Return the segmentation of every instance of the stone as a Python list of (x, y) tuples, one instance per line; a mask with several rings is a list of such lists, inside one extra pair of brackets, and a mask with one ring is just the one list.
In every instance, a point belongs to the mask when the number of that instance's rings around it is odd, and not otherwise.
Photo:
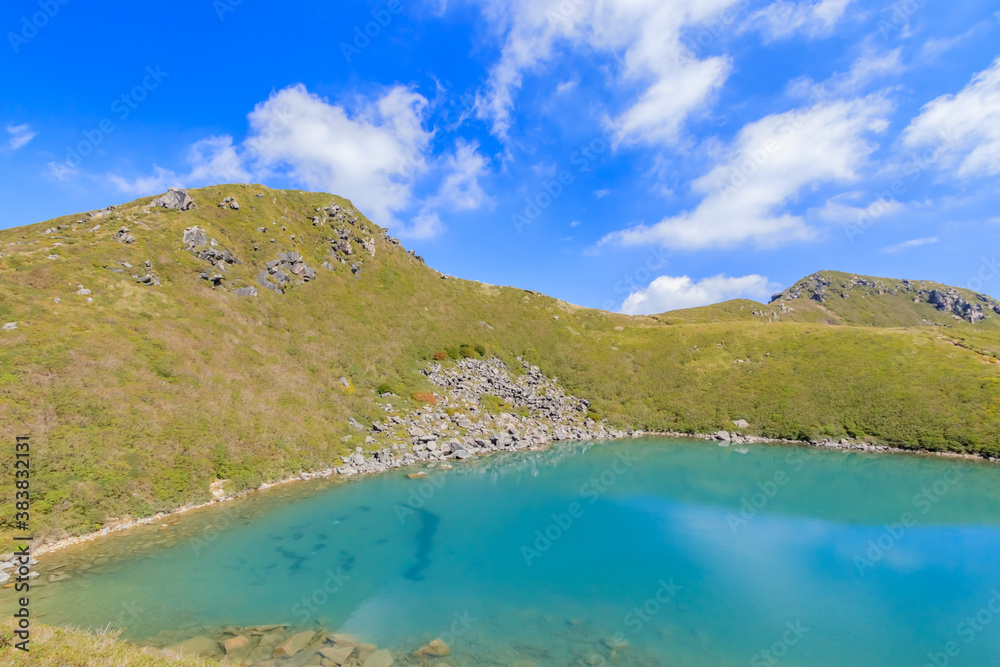
[(287, 658), (293, 656), (304, 648), (317, 634), (313, 631), (306, 631), (295, 634), (277, 647), (272, 654), (272, 657), (279, 658)]
[(413, 652), (412, 656), (416, 658), (425, 657), (444, 657), (450, 654), (450, 648), (441, 638), (436, 638), (421, 648)]
[(737, 428), (745, 428), (749, 427), (749, 423), (744, 419), (740, 419), (738, 420), (734, 420), (733, 423)]
[(226, 654), (229, 654), (239, 650), (246, 646), (250, 642), (247, 637), (240, 635), (241, 636), (234, 637), (227, 640), (223, 643), (223, 648)]
[(79, 289), (76, 293), (78, 295), (82, 295), (84, 296), (89, 295), (92, 293), (90, 289), (85, 288), (81, 285), (78, 285)]
[(460, 449), (453, 454), (454, 458), (464, 460), (469, 458), (473, 455), (465, 449)]
[(7, 331), (15, 330), (19, 327), (17, 327), (18, 322), (11, 322), (3, 325), (0, 329)]
[(363, 661), (363, 667), (390, 667), (394, 664), (394, 659), (391, 653), (386, 649), (380, 649), (375, 651)]
[(236, 296), (241, 297), (258, 297), (257, 287), (250, 287), (245, 287), (237, 288), (234, 292)]
[(195, 226), (190, 228), (186, 228), (183, 232), (183, 242), (190, 249), (203, 246), (207, 246), (209, 241), (206, 231), (199, 226)]
[(377, 651), (377, 646), (374, 644), (362, 642), (357, 645), (358, 659), (363, 663)]
[(186, 191), (180, 188), (172, 187), (165, 194), (160, 197), (153, 199), (150, 205), (154, 207), (160, 207), (182, 211), (187, 211), (195, 206), (194, 201)]
[(238, 202), (234, 199), (230, 204), (230, 208), (233, 210), (239, 210), (240, 206)]
[(415, 473), (407, 474), (408, 479), (421, 479), (426, 477), (426, 473), (422, 472), (417, 472), (419, 473)]
[(731, 441), (731, 436), (728, 431), (720, 430), (715, 435), (715, 439), (723, 441)]
[(359, 638), (354, 635), (343, 633), (330, 633), (326, 635), (326, 640), (342, 646), (347, 646), (354, 647), (361, 643)]
[(217, 642), (211, 638), (204, 636), (197, 636), (169, 646), (160, 651), (162, 656), (167, 657), (196, 656), (207, 657), (211, 657), (219, 655), (220, 651)]
[(319, 652), (323, 657), (331, 661), (336, 665), (344, 665), (354, 652), (355, 648), (353, 645), (336, 645), (338, 646), (321, 648)]

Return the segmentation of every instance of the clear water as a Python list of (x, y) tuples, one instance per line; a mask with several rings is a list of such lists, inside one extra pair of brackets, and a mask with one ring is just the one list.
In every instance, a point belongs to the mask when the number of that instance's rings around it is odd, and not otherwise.
[[(649, 438), (627, 442), (574, 444), (465, 462), (448, 471), (427, 470), (427, 479), (408, 479), (403, 471), (349, 482), (296, 484), (175, 520), (167, 529), (145, 528), (45, 557), (34, 603), (42, 622), (126, 628), (126, 637), (162, 644), (218, 626), (290, 623), (293, 627), (339, 629), (405, 653), (440, 635), (452, 646), (451, 664), (510, 665), (525, 659), (540, 665), (604, 664), (683, 665), (1000, 665), (1000, 466), (911, 456), (866, 455), (794, 447), (750, 446), (743, 452), (709, 443)], [(48, 572), (69, 573), (70, 579), (46, 585)]]

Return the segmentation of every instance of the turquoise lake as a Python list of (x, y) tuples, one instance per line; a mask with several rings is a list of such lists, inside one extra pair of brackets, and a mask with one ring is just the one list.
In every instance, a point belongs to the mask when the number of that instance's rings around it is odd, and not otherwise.
[[(292, 484), (174, 519), (168, 527), (145, 527), (42, 557), (33, 602), (37, 622), (125, 628), (125, 637), (160, 645), (215, 627), (278, 624), (349, 632), (403, 655), (440, 636), (452, 646), (451, 665), (808, 665), (1000, 665), (1000, 466), (982, 463), (903, 455), (871, 455), (792, 446), (720, 447), (711, 442), (647, 438), (621, 442), (563, 444), (541, 452), (508, 453), (454, 464), (454, 470), (411, 468), (363, 479)], [(70, 578), (48, 584), (55, 571)], [(408, 479), (420, 469), (427, 478)]]

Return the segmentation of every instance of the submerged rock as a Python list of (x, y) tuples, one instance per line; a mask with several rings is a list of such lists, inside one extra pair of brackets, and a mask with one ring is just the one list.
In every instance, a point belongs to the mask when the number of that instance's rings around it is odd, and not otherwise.
[(293, 656), (304, 648), (317, 634), (313, 631), (305, 631), (294, 635), (278, 646), (273, 652), (272, 657), (281, 658), (285, 658)]
[(417, 658), (424, 657), (444, 657), (450, 654), (450, 648), (441, 638), (436, 638), (421, 648), (413, 652), (412, 656)]

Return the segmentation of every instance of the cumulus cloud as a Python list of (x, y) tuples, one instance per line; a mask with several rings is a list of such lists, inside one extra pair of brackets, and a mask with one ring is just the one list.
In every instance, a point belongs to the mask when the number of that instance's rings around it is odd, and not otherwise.
[(774, 246), (791, 241), (813, 238), (815, 232), (804, 219), (787, 211), (802, 190), (824, 184), (855, 181), (875, 146), (868, 137), (887, 128), (888, 105), (879, 97), (847, 101), (824, 102), (807, 109), (771, 115), (745, 126), (730, 147), (723, 152), (717, 165), (693, 183), (694, 190), (704, 196), (698, 207), (650, 225), (641, 225), (607, 235), (600, 243), (621, 243), (627, 245), (657, 244), (677, 249), (701, 249), (713, 247), (729, 247), (748, 242), (761, 246)]
[(845, 11), (852, 0), (819, 0), (815, 2), (791, 2), (784, 0), (779, 0), (752, 14), (743, 28), (748, 29), (758, 29), (771, 41), (789, 38), (798, 34), (814, 37), (829, 35), (844, 15)]
[(374, 102), (364, 103), (352, 114), (342, 106), (332, 104), (298, 85), (274, 93), (249, 114), (251, 134), (245, 142), (254, 159), (255, 166), (260, 172), (282, 171), (311, 189), (345, 193), (374, 220), (388, 222), (395, 219), (395, 214), (411, 205), (413, 180), (428, 169), (424, 156), (432, 135), (423, 125), (427, 99), (405, 87), (395, 87)]
[(496, 136), (506, 137), (511, 126), (516, 94), (526, 73), (557, 57), (562, 49), (611, 54), (622, 64), (616, 82), (641, 91), (622, 113), (608, 120), (622, 142), (671, 143), (676, 140), (685, 119), (704, 104), (728, 77), (732, 67), (729, 58), (716, 56), (700, 59), (693, 57), (681, 41), (682, 32), (715, 16), (740, 0), (633, 0), (629, 2), (585, 2), (581, 0), (481, 0), (486, 15), (502, 34), (503, 44), (499, 60), (491, 70), (488, 90), (479, 96), (477, 109), (480, 117), (491, 119)]
[(621, 312), (632, 315), (641, 314), (654, 314), (680, 309), (702, 306), (737, 298), (766, 299), (780, 289), (780, 285), (769, 281), (766, 277), (755, 274), (739, 277), (730, 277), (722, 274), (695, 282), (688, 276), (659, 276), (648, 287), (631, 293), (625, 300), (621, 308)]
[(18, 150), (29, 142), (38, 134), (31, 129), (30, 124), (21, 124), (19, 125), (9, 125), (5, 127), (6, 131), (10, 137), (7, 144), (7, 148), (12, 151)]
[[(122, 190), (133, 194), (151, 194), (175, 185), (194, 186), (225, 182), (240, 182), (280, 175), (311, 189), (345, 194), (376, 223), (392, 228), (400, 235), (412, 238), (429, 238), (444, 231), (439, 210), (469, 211), (493, 204), (480, 182), (489, 172), (489, 161), (479, 153), (478, 143), (458, 140), (450, 152), (434, 156), (431, 145), (434, 133), (426, 128), (428, 102), (422, 95), (399, 85), (372, 99), (359, 99), (352, 110), (312, 94), (301, 84), (275, 92), (248, 115), (249, 127), (248, 137), (237, 146), (229, 136), (211, 137), (192, 144), (187, 157), (191, 170), (182, 174), (154, 165), (153, 174), (130, 179), (112, 174), (107, 178)], [(431, 194), (417, 195), (417, 184), (428, 187)]]
[(244, 166), (243, 159), (230, 136), (214, 136), (198, 141), (191, 145), (187, 153), (187, 161), (191, 169), (183, 175), (154, 164), (153, 174), (130, 179), (114, 174), (109, 174), (107, 179), (122, 191), (132, 195), (146, 195), (161, 192), (170, 187), (196, 187), (227, 182), (244, 182), (250, 180), (251, 176)]
[(955, 95), (944, 95), (927, 104), (904, 132), (903, 139), (906, 146), (917, 147), (933, 145), (939, 147), (938, 160), (945, 166), (958, 165), (957, 174), (962, 177), (984, 176), (1000, 174), (1000, 57), (990, 67), (974, 76), (969, 84)]

